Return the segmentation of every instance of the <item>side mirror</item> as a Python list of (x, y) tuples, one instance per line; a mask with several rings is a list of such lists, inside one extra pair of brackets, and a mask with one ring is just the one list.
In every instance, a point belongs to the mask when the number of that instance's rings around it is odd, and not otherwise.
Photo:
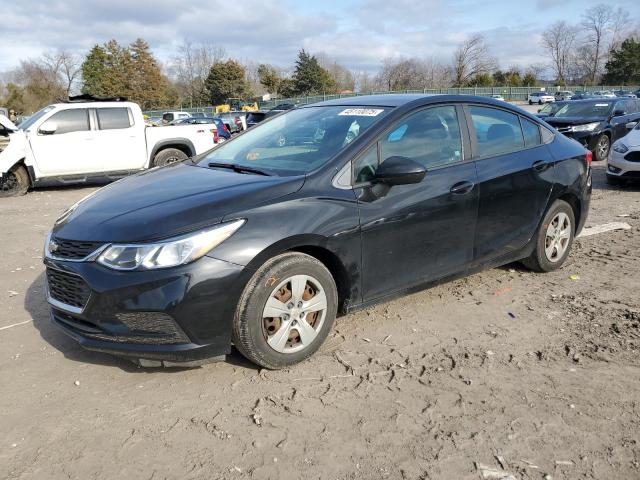
[(634, 122), (629, 122), (625, 125), (626, 129), (628, 129), (630, 130), (634, 128), (638, 125), (638, 122), (636, 121), (632, 121)]
[(612, 116), (615, 117), (625, 115), (625, 112), (622, 110), (615, 110)]
[(39, 128), (38, 132), (41, 134), (45, 135), (49, 135), (54, 134), (57, 129), (57, 125), (56, 122), (52, 121), (45, 121)]
[(394, 185), (413, 184), (420, 183), (426, 175), (426, 169), (419, 163), (409, 158), (400, 156), (393, 156), (386, 159), (377, 169), (375, 174), (374, 181), (392, 186)]
[(540, 113), (542, 109), (538, 109), (537, 112), (538, 113)]

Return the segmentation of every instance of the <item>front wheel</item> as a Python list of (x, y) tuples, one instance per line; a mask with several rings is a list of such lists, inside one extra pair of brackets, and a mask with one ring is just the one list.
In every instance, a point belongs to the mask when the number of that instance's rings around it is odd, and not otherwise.
[(597, 138), (595, 142), (594, 155), (594, 161), (603, 161), (607, 159), (610, 148), (610, 141), (609, 137), (605, 134), (600, 134)]
[(23, 165), (16, 165), (0, 177), (0, 197), (20, 196), (26, 194), (28, 190), (30, 182), (28, 173), (26, 169)]
[(546, 214), (540, 228), (537, 233), (536, 247), (530, 256), (522, 261), (524, 265), (532, 270), (539, 272), (549, 272), (560, 268), (564, 263), (570, 252), (574, 237), (575, 229), (575, 216), (572, 207), (566, 202), (562, 200), (556, 200)]
[(277, 256), (266, 262), (253, 276), (245, 288), (239, 302), (233, 324), (232, 337), (235, 347), (249, 360), (265, 368), (274, 369), (284, 368), (302, 361), (312, 355), (322, 344), (333, 326), (337, 311), (337, 288), (332, 275), (322, 263), (313, 257), (293, 252)]
[(540, 99), (538, 102), (539, 105), (542, 105), (543, 103), (542, 99), (541, 101)]
[(528, 104), (531, 105), (533, 104), (533, 101), (532, 100), (528, 100)]

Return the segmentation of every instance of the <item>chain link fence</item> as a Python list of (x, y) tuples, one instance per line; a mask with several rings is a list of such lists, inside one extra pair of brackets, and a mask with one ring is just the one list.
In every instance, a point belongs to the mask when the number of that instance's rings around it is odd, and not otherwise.
[[(367, 95), (406, 94), (438, 94), (461, 95), (472, 95), (483, 96), (500, 95), (507, 101), (525, 101), (530, 93), (541, 91), (541, 87), (466, 87), (462, 88), (451, 87), (447, 88), (391, 91), (378, 91), (337, 94), (326, 94), (285, 98), (279, 98), (272, 100), (259, 102), (260, 109), (270, 109), (280, 104), (291, 103), (298, 105), (305, 105), (329, 100)], [(549, 87), (544, 90), (552, 94), (558, 91), (584, 91), (588, 92), (621, 90), (630, 91), (637, 91), (640, 86), (571, 86), (569, 87)], [(147, 111), (143, 112), (150, 117), (159, 117), (166, 111), (202, 112), (209, 116), (215, 115), (214, 107), (199, 107), (197, 108), (182, 108)]]

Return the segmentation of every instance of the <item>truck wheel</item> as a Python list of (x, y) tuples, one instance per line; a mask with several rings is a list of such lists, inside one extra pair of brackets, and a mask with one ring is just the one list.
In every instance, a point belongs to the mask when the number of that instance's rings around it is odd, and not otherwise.
[(26, 194), (30, 184), (27, 169), (22, 165), (16, 165), (0, 178), (0, 197), (20, 196)]
[(174, 163), (180, 162), (188, 158), (186, 154), (180, 150), (173, 148), (167, 148), (157, 153), (153, 161), (153, 166), (160, 167), (168, 165)]

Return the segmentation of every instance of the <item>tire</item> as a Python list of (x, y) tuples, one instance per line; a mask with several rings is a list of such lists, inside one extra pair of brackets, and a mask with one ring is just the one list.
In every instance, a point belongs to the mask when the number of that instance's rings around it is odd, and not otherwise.
[[(298, 253), (285, 253), (269, 260), (255, 273), (245, 288), (239, 302), (233, 322), (232, 339), (235, 346), (246, 358), (260, 366), (270, 369), (280, 369), (299, 363), (315, 353), (325, 340), (335, 321), (338, 300), (336, 284), (329, 270), (319, 261), (313, 257)], [(309, 313), (298, 305), (310, 305), (316, 298), (320, 307), (324, 304), (324, 309)], [(294, 303), (296, 291), (303, 292), (301, 303)], [(282, 316), (265, 317), (269, 313), (274, 313)]]
[(542, 99), (541, 101), (540, 99), (538, 102), (539, 105), (542, 105), (543, 103)]
[(532, 100), (528, 100), (528, 104), (531, 105), (533, 104), (533, 101)]
[(30, 185), (29, 175), (26, 169), (23, 165), (14, 165), (0, 180), (0, 197), (5, 197), (20, 196), (26, 194)]
[[(575, 216), (572, 207), (566, 202), (562, 200), (556, 200), (548, 210), (541, 225), (536, 234), (536, 247), (530, 256), (522, 261), (525, 266), (530, 269), (537, 272), (548, 272), (556, 270), (563, 265), (570, 252), (574, 237), (576, 225), (575, 224)], [(554, 249), (554, 243), (559, 240), (557, 245)], [(563, 227), (557, 231), (558, 226)], [(555, 239), (548, 242), (550, 238)]]
[(162, 150), (155, 155), (153, 162), (153, 166), (160, 167), (183, 161), (189, 157), (186, 154), (180, 150), (173, 148), (168, 148), (163, 150)]
[(594, 161), (603, 161), (607, 159), (609, 153), (610, 147), (610, 141), (609, 136), (603, 133), (599, 135), (594, 143), (594, 149), (593, 151)]

